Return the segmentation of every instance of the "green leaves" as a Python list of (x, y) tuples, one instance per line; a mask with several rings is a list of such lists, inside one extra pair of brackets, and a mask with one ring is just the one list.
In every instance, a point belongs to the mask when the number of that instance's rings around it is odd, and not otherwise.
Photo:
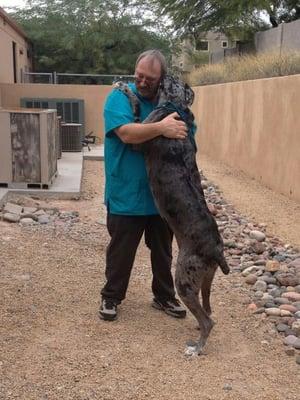
[(36, 71), (45, 72), (93, 73), (104, 74), (132, 74), (136, 58), (139, 53), (150, 48), (159, 48), (168, 55), (169, 51), (169, 40), (157, 32), (150, 31), (148, 28), (149, 16), (141, 17), (144, 13), (142, 6), (138, 1), (124, 0), (32, 0), (27, 2), (27, 8), (18, 10), (13, 16), (22, 26), (34, 44), (35, 66)]
[(294, 19), (300, 18), (300, 0), (213, 0), (209, 1), (205, 0), (153, 0), (153, 2), (158, 8), (161, 14), (169, 16), (173, 22), (174, 29), (179, 35), (196, 34), (200, 32), (215, 31), (223, 32), (229, 36), (234, 36), (238, 31), (240, 36), (245, 38), (251, 36), (254, 31), (265, 29), (267, 26), (262, 14), (263, 12), (269, 16), (270, 22), (274, 26), (283, 21), (287, 22)]

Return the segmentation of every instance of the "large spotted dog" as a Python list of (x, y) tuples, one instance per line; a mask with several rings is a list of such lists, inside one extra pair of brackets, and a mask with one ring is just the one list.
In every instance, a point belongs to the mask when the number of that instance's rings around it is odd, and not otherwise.
[[(183, 140), (170, 139), (160, 136), (137, 146), (144, 154), (151, 189), (160, 214), (164, 217), (172, 229), (177, 240), (179, 249), (175, 277), (176, 289), (183, 302), (192, 313), (198, 321), (201, 334), (198, 342), (188, 342), (186, 354), (191, 355), (200, 354), (206, 342), (214, 323), (211, 318), (210, 295), (211, 285), (218, 265), (225, 274), (229, 274), (229, 269), (223, 254), (223, 244), (214, 218), (208, 209), (201, 184), (201, 178), (197, 166), (195, 156), (195, 145), (192, 133), (193, 115), (189, 108), (195, 98), (191, 87), (167, 75), (162, 82), (159, 92), (159, 102), (157, 107), (142, 123), (147, 123), (159, 121), (167, 115), (175, 111), (184, 119), (190, 131), (188, 137)], [(125, 84), (119, 83), (115, 86), (126, 93), (130, 101), (137, 121), (139, 110), (138, 102), (136, 97)], [(199, 300), (200, 290), (202, 295), (202, 306)]]

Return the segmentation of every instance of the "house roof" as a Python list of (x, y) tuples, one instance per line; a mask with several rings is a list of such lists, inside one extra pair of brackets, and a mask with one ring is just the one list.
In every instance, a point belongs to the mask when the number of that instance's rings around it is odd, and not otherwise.
[(0, 7), (0, 17), (2, 17), (6, 23), (10, 25), (13, 29), (27, 41), (30, 42), (29, 38), (28, 37), (18, 24), (5, 12), (3, 8)]

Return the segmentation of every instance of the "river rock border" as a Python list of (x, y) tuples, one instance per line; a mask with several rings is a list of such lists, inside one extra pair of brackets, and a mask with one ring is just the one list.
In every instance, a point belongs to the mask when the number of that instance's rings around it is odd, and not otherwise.
[[(279, 334), (282, 336), (286, 354), (295, 357), (296, 362), (300, 365), (300, 254), (299, 250), (277, 238), (266, 234), (266, 224), (262, 223), (257, 224), (238, 214), (232, 205), (226, 202), (217, 186), (211, 183), (202, 175), (202, 184), (210, 212), (215, 216), (220, 231), (224, 240), (225, 254), (231, 268), (231, 273), (240, 275), (244, 281), (243, 285), (249, 289), (249, 302), (247, 306), (249, 311), (271, 321)], [(79, 220), (79, 213), (75, 211), (60, 211), (56, 208), (31, 204), (23, 205), (7, 202), (0, 212), (0, 218), (8, 222), (17, 223), (22, 226), (47, 225), (53, 226), (62, 225), (72, 225)]]

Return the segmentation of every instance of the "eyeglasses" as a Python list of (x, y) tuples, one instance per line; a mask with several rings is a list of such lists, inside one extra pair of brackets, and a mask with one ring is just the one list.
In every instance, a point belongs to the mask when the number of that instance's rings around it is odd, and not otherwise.
[(149, 86), (150, 86), (156, 83), (160, 80), (160, 77), (156, 78), (145, 77), (145, 76), (137, 74), (134, 78), (136, 83), (142, 83), (144, 81), (145, 84)]

